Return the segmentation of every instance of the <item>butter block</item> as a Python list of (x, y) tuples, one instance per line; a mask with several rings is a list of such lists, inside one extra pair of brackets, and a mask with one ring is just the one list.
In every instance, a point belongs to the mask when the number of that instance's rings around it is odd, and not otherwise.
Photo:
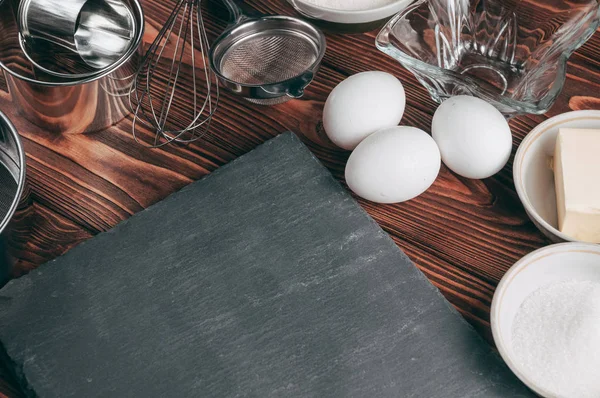
[(600, 130), (561, 128), (558, 133), (554, 159), (554, 165), (559, 227), (560, 231), (577, 240), (600, 244)]

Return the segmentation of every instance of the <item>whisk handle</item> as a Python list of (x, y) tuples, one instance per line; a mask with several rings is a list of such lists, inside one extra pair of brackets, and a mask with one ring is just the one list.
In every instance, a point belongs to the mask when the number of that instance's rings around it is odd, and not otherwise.
[(241, 8), (236, 4), (235, 0), (223, 0), (223, 2), (229, 11), (230, 15), (230, 19), (233, 24), (237, 24), (241, 22), (247, 18), (244, 14)]

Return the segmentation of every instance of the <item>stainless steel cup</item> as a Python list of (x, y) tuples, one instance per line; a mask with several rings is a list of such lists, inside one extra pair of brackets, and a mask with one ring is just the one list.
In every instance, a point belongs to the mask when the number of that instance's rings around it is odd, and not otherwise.
[(2, 286), (8, 279), (14, 260), (11, 252), (13, 232), (13, 218), (21, 205), (25, 190), (26, 180), (25, 154), (18, 134), (15, 128), (8, 118), (0, 111), (0, 286)]
[[(136, 32), (135, 16), (125, 0), (21, 0), (18, 9), (19, 28), (23, 38), (23, 51), (37, 67), (48, 73), (69, 77), (87, 77), (97, 73), (97, 69), (102, 69), (118, 61), (128, 50)], [(65, 71), (62, 65), (44, 64), (48, 53), (59, 54), (66, 60), (62, 64), (68, 64), (71, 70)]]
[(36, 125), (41, 127), (50, 132), (66, 134), (89, 133), (105, 129), (117, 123), (131, 113), (129, 95), (141, 55), (135, 52), (128, 61), (116, 70), (105, 77), (87, 82), (81, 81), (71, 85), (48, 85), (33, 81), (24, 80), (5, 70), (4, 75), (13, 101), (17, 107), (20, 115)]
[(118, 61), (88, 77), (67, 78), (39, 69), (24, 53), (21, 47), (18, 24), (11, 9), (16, 6), (10, 2), (0, 0), (0, 69), (3, 69), (12, 99), (15, 103), (21, 116), (48, 131), (59, 133), (88, 133), (104, 129), (120, 121), (130, 113), (129, 95), (142, 54), (141, 44), (144, 28), (144, 18), (141, 6), (138, 0), (123, 0), (124, 4), (131, 10), (135, 23), (134, 29), (135, 35), (126, 52)]

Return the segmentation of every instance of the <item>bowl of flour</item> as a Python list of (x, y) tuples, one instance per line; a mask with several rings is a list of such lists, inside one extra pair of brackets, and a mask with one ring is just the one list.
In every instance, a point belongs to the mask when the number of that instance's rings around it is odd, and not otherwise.
[(339, 24), (364, 24), (383, 20), (401, 11), (415, 1), (413, 0), (287, 0), (297, 11), (310, 18), (316, 19)]
[(581, 243), (564, 243), (543, 248), (528, 255), (514, 265), (502, 279), (493, 297), (491, 313), (491, 323), (494, 340), (501, 355), (513, 372), (534, 392), (543, 397), (577, 398), (600, 397), (600, 378), (598, 374), (600, 367), (600, 245)]

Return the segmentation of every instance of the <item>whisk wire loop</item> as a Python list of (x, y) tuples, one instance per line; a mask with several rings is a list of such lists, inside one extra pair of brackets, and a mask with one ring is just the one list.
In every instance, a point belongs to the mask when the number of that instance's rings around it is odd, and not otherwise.
[[(207, 59), (209, 51), (209, 45), (199, 0), (178, 0), (171, 14), (144, 56), (130, 95), (130, 103), (134, 111), (133, 134), (135, 141), (150, 148), (161, 147), (173, 142), (190, 143), (204, 136), (209, 130), (212, 118), (218, 106), (219, 98), (218, 78), (214, 74)], [(176, 102), (190, 93), (189, 83), (191, 81), (191, 105), (183, 111), (176, 112), (174, 108)], [(141, 138), (140, 125), (154, 132), (154, 136), (150, 143)], [(189, 52), (191, 61), (189, 65), (185, 62), (185, 56)], [(163, 65), (166, 58), (171, 59), (167, 67)], [(167, 48), (173, 51), (172, 57), (168, 52)]]

